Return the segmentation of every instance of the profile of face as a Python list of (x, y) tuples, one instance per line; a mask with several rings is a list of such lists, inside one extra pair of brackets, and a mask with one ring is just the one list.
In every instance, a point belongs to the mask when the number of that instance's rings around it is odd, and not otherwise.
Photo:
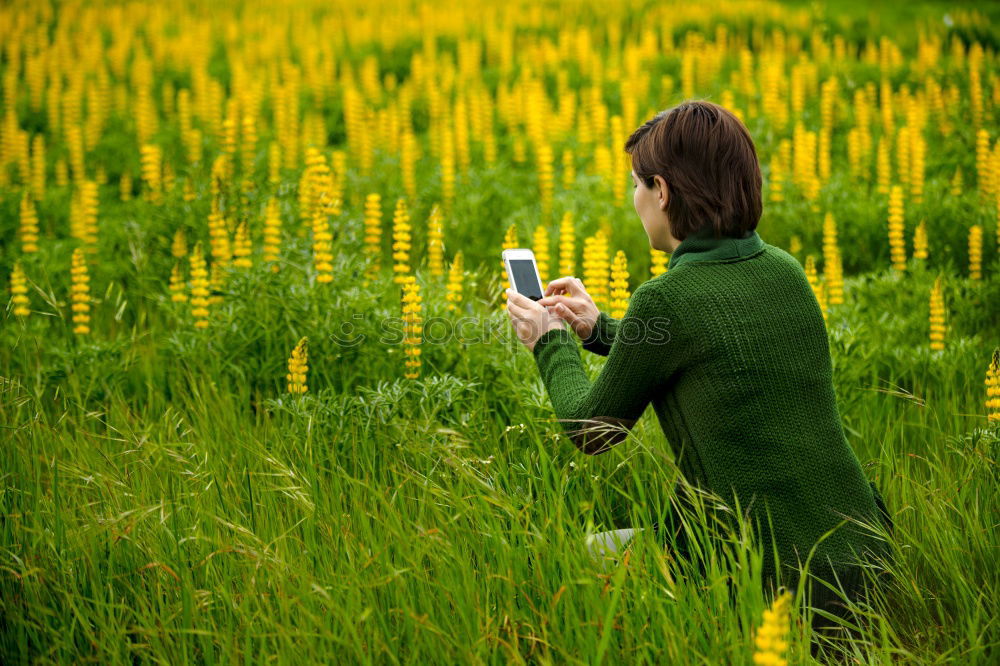
[(632, 170), (631, 175), (634, 185), (633, 203), (636, 211), (642, 223), (652, 248), (672, 253), (680, 241), (671, 234), (667, 209), (667, 204), (669, 200), (669, 189), (664, 179), (659, 175), (654, 175), (653, 187), (648, 187)]

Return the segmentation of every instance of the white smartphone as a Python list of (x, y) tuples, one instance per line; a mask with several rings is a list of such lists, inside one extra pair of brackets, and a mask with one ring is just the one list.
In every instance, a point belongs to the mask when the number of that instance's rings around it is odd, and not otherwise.
[(519, 293), (533, 300), (537, 301), (543, 297), (543, 288), (532, 249), (506, 249), (502, 253), (505, 268), (512, 288)]

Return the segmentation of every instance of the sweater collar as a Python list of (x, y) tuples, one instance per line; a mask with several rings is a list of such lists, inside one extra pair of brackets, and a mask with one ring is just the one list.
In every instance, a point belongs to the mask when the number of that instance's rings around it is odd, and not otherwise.
[(672, 254), (669, 263), (671, 269), (688, 262), (723, 260), (744, 258), (762, 249), (765, 244), (756, 231), (750, 231), (742, 238), (724, 236), (717, 239), (711, 226), (704, 226), (687, 236), (677, 247)]

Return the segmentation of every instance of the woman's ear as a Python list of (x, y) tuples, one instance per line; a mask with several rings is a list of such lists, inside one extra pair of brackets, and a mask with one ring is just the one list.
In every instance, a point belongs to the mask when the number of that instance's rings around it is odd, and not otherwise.
[(660, 209), (665, 211), (667, 208), (667, 204), (669, 200), (669, 189), (665, 180), (659, 175), (654, 175), (654, 179), (657, 190), (658, 201)]

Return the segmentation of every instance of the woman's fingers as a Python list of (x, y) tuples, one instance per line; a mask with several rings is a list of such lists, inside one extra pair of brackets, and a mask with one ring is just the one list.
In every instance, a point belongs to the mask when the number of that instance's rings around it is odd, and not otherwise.
[(573, 330), (577, 331), (579, 326), (582, 322), (581, 318), (574, 311), (562, 304), (553, 307), (555, 314), (568, 323)]
[(556, 279), (548, 283), (545, 293), (546, 296), (562, 292), (567, 292), (574, 295), (581, 286), (582, 288), (582, 283), (576, 278), (572, 276), (564, 276)]
[(509, 288), (506, 293), (508, 298), (508, 308), (512, 302), (513, 303), (523, 309), (537, 309), (532, 306), (537, 306), (537, 302)]
[(571, 299), (565, 295), (559, 294), (554, 295), (545, 297), (536, 302), (543, 306), (552, 306), (561, 303), (571, 308)]

